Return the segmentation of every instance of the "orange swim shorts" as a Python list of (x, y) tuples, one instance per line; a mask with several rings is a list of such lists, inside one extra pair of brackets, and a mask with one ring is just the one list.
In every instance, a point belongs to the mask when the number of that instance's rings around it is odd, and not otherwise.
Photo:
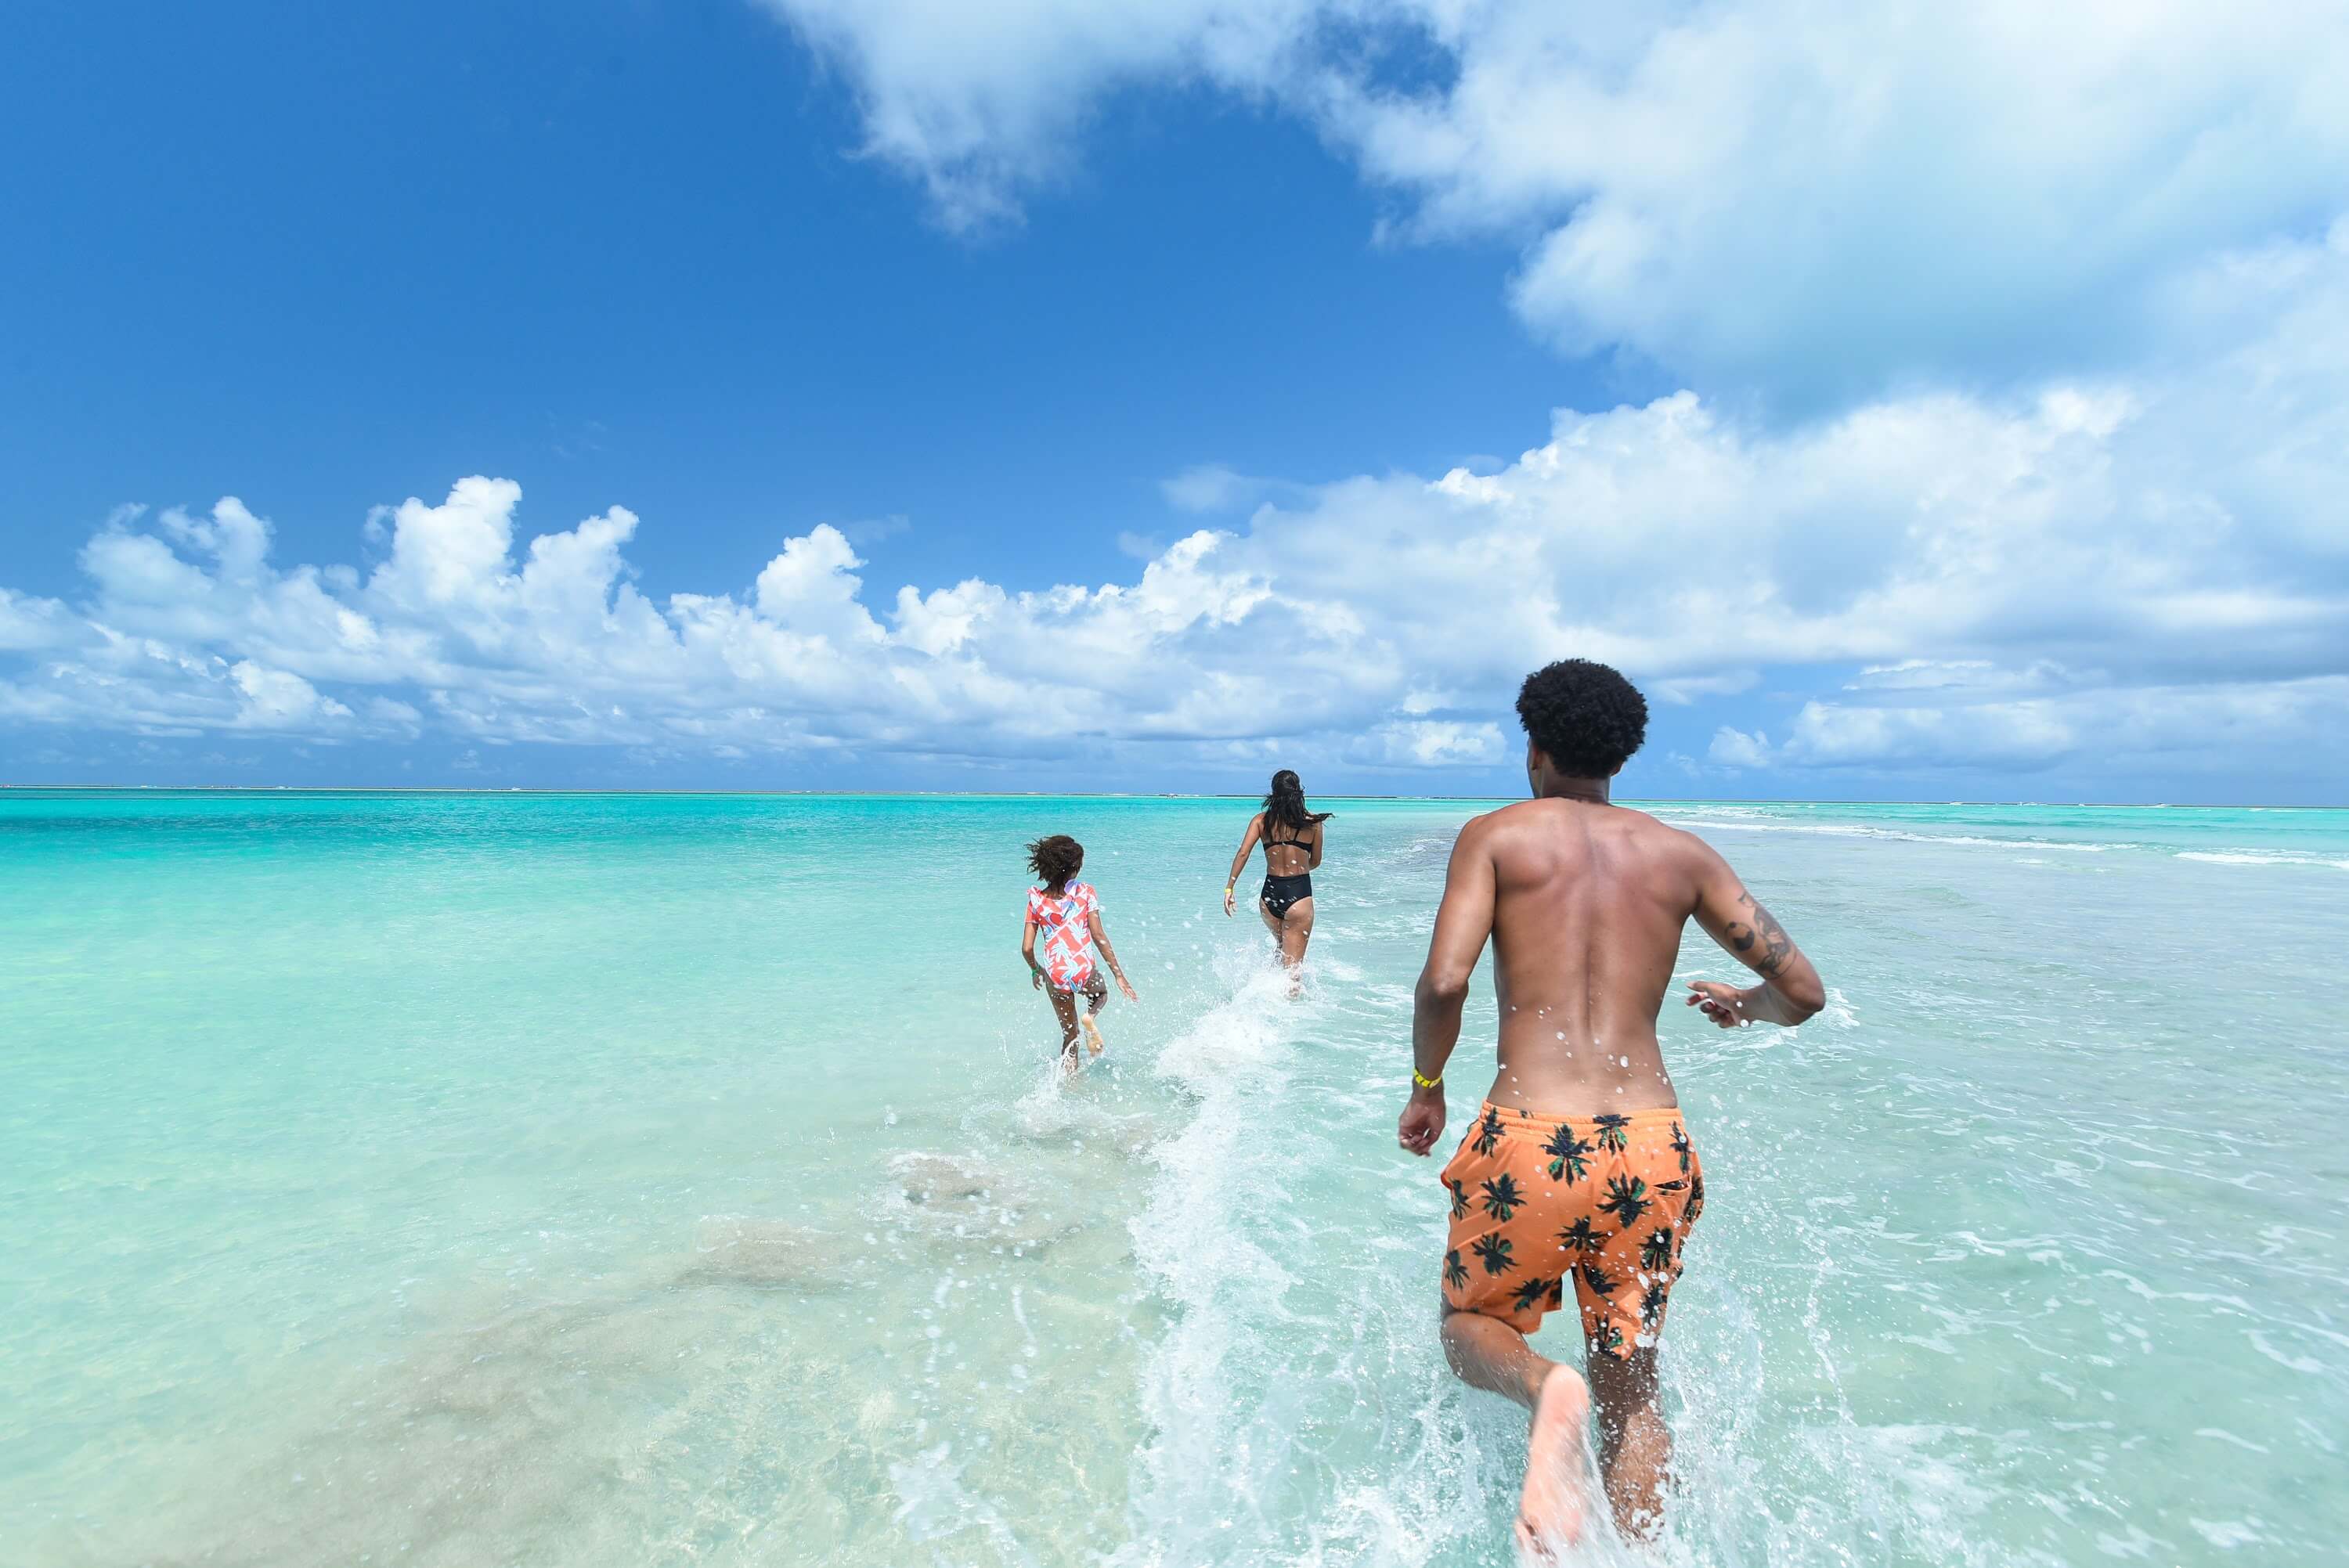
[(1443, 1276), (1443, 1296), (1450, 1307), (1488, 1315), (1531, 1335), (1547, 1312), (1561, 1308), (1567, 1282), (1571, 1278), (1589, 1352), (1628, 1358), (1635, 1348), (1656, 1344), (1671, 1287), (1680, 1276), (1684, 1239), (1703, 1206), (1702, 1173), (1677, 1107), (1575, 1118), (1554, 1118), (1486, 1103), (1441, 1176), (1450, 1194), (1450, 1223)]

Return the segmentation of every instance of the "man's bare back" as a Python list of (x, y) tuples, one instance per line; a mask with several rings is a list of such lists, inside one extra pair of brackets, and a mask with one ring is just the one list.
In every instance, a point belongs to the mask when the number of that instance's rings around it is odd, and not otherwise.
[[(1684, 999), (1723, 1028), (1755, 1022), (1797, 1025), (1824, 1006), (1819, 975), (1716, 851), (1693, 836), (1609, 801), (1609, 782), (1644, 739), (1646, 702), (1616, 670), (1573, 659), (1535, 672), (1519, 693), (1532, 799), (1471, 820), (1456, 841), (1413, 1009), (1413, 1090), (1397, 1124), (1398, 1143), (1412, 1154), (1430, 1154), (1448, 1120), (1444, 1075), (1457, 1042), (1472, 975), (1489, 937), (1500, 1013), (1495, 1078), (1441, 1178), (1450, 1210), (1440, 1281), (1445, 1357), (1464, 1381), (1519, 1401), (1533, 1414), (1516, 1532), (1522, 1548), (1538, 1558), (1581, 1532), (1577, 1454), (1594, 1413), (1608, 1506), (1624, 1534), (1649, 1535), (1660, 1521), (1671, 1445), (1658, 1403), (1657, 1346), (1705, 1191), (1702, 1157), (1661, 1057), (1655, 1026), (1690, 918), (1761, 980), (1747, 989), (1712, 980), (1692, 982)], [(1582, 1324), (1587, 1377), (1534, 1350), (1526, 1337), (1570, 1301)]]
[(1459, 841), (1443, 909), (1461, 928), (1448, 933), (1440, 918), (1433, 953), (1473, 968), (1475, 954), (1458, 952), (1476, 933), (1480, 908), (1488, 904), (1500, 1015), (1497, 1070), (1489, 1099), (1495, 1103), (1553, 1112), (1637, 1110), (1678, 1103), (1657, 1039), (1656, 1025), (1686, 923), (1692, 915), (1728, 947), (1778, 960), (1781, 968), (1760, 970), (1773, 978), (1798, 956), (1774, 919), (1753, 901), (1722, 858), (1702, 841), (1640, 811), (1589, 799), (1551, 797), (1515, 804), (1470, 822)]

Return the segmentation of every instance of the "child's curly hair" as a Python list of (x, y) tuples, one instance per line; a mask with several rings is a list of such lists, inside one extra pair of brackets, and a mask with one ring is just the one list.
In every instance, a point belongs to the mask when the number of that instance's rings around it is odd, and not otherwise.
[(1027, 846), (1030, 867), (1053, 891), (1061, 890), (1081, 870), (1084, 852), (1081, 844), (1066, 834), (1056, 834), (1039, 839)]

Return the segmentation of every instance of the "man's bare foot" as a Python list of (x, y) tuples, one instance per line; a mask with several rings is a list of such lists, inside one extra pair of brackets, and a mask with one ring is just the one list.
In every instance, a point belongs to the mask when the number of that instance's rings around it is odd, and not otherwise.
[(1588, 1388), (1583, 1377), (1572, 1368), (1560, 1364), (1546, 1376), (1531, 1423), (1526, 1467), (1516, 1533), (1526, 1560), (1542, 1563), (1555, 1561), (1555, 1549), (1577, 1543), (1583, 1532), (1585, 1504), (1581, 1460), (1589, 1408)]
[(1091, 1054), (1098, 1056), (1103, 1052), (1106, 1045), (1092, 1016), (1087, 1015), (1081, 1020), (1086, 1042)]

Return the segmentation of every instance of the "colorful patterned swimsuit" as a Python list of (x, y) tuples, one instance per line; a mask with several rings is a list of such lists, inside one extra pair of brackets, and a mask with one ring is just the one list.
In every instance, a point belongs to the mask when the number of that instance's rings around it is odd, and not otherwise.
[(1101, 908), (1094, 890), (1085, 882), (1071, 882), (1058, 898), (1040, 888), (1029, 891), (1026, 917), (1045, 934), (1040, 958), (1049, 987), (1058, 991), (1071, 992), (1087, 989), (1097, 981), (1091, 946), (1091, 917)]

